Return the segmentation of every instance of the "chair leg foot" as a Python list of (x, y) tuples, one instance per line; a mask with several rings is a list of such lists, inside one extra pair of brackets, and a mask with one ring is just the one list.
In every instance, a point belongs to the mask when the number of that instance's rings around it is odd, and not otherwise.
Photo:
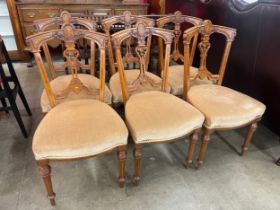
[(243, 144), (242, 147), (241, 155), (243, 156), (248, 150), (249, 145), (252, 139), (252, 137), (254, 133), (257, 128), (257, 122), (255, 122), (251, 124), (248, 131)]
[(141, 163), (142, 149), (142, 145), (139, 145), (135, 144), (134, 147), (133, 156), (134, 154), (134, 169), (133, 182), (134, 186), (138, 186), (140, 182), (140, 169)]
[(127, 147), (125, 146), (121, 146), (118, 148), (117, 157), (118, 155), (119, 169), (119, 175), (118, 179), (119, 185), (122, 189), (123, 188), (125, 184), (125, 165), (126, 161)]
[(45, 186), (45, 187), (47, 191), (48, 197), (52, 206), (55, 206), (55, 193), (53, 191), (51, 179), (51, 168), (47, 161), (38, 161), (37, 163), (39, 171), (39, 173), (43, 179)]
[(189, 145), (188, 151), (187, 158), (185, 162), (185, 167), (187, 168), (191, 167), (193, 161), (191, 160), (193, 160), (193, 156), (195, 149), (196, 143), (198, 139), (199, 130), (195, 130), (192, 135), (192, 137), (191, 141)]
[(200, 148), (200, 149), (197, 165), (197, 169), (200, 169), (202, 166), (204, 162), (205, 155), (207, 148), (208, 144), (210, 141), (210, 137), (211, 131), (208, 129), (206, 129), (203, 135), (202, 142)]

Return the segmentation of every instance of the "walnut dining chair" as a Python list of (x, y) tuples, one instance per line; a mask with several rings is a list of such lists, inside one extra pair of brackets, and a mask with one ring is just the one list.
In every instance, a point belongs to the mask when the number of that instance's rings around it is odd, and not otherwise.
[[(198, 160), (198, 168), (200, 168), (203, 164), (207, 146), (210, 141), (210, 134), (214, 131), (219, 131), (235, 129), (241, 127), (249, 126), (249, 129), (242, 146), (242, 156), (247, 150), (252, 138), (253, 134), (257, 127), (257, 123), (261, 118), (265, 110), (265, 105), (258, 101), (244, 94), (224, 86), (222, 84), (231, 47), (233, 41), (236, 35), (236, 29), (215, 25), (213, 25), (210, 20), (205, 20), (201, 26), (196, 26), (185, 31), (183, 36), (184, 42), (184, 69), (185, 73), (184, 80), (184, 98), (203, 113), (205, 117), (205, 121), (203, 126), (204, 130)], [(223, 55), (220, 64), (218, 74), (213, 74), (213, 69), (209, 71), (206, 64), (208, 52), (213, 43), (209, 43), (213, 34), (221, 34), (226, 38), (226, 42)], [(198, 45), (200, 53), (200, 66), (197, 74), (193, 77), (190, 70), (191, 62), (189, 54), (191, 39), (199, 34), (201, 36), (201, 40)], [(206, 84), (191, 86), (190, 82), (197, 79), (203, 80), (205, 79), (213, 81), (213, 84)]]
[[(174, 64), (169, 66), (169, 82), (171, 89), (171, 93), (178, 96), (183, 96), (184, 76), (184, 65), (179, 63), (184, 63), (184, 55), (180, 51), (179, 44), (180, 46), (182, 35), (182, 30), (183, 26), (186, 27), (198, 26), (202, 23), (202, 19), (190, 16), (184, 15), (179, 11), (177, 11), (171, 15), (167, 15), (161, 18), (157, 19), (156, 23), (157, 27), (161, 28), (165, 28), (173, 30), (174, 36), (173, 49), (171, 54), (170, 59)], [(190, 70), (192, 75), (195, 75), (197, 73), (198, 69), (192, 65), (196, 51), (197, 45), (198, 36), (194, 36), (192, 40), (192, 44), (190, 48), (190, 60), (191, 68)], [(158, 41), (159, 61), (159, 65), (160, 69), (163, 69), (163, 64), (164, 60), (163, 55), (163, 44), (161, 39), (159, 37)], [(192, 84), (199, 84), (203, 82), (197, 82)]]
[[(59, 37), (54, 36), (47, 42), (43, 42), (42, 48), (47, 61), (48, 71), (50, 75), (50, 80), (49, 84), (54, 96), (55, 96), (58, 104), (66, 101), (79, 99), (82, 98), (96, 98), (98, 92), (91, 91), (99, 86), (99, 78), (95, 76), (95, 62), (96, 44), (93, 40), (90, 44), (90, 63), (87, 65), (78, 60), (74, 62), (77, 68), (75, 74), (74, 73), (75, 81), (73, 78), (73, 74), (65, 74), (66, 68), (69, 72), (68, 66), (71, 64), (73, 57), (80, 58), (80, 51), (73, 54), (65, 54), (70, 51), (63, 51), (63, 61), (57, 59), (54, 61), (55, 55), (51, 55), (49, 50), (48, 43), (57, 40), (64, 45), (68, 44), (63, 40), (59, 39)], [(95, 24), (91, 19), (76, 18), (72, 18), (70, 13), (63, 11), (60, 17), (36, 21), (35, 25), (41, 37), (44, 33), (42, 32), (54, 31), (58, 29), (48, 30), (51, 26), (62, 26), (67, 24), (72, 26), (72, 28), (77, 28), (77, 25), (83, 26), (83, 30), (95, 31)], [(50, 111), (52, 106), (48, 98), (46, 89), (45, 88), (41, 96), (41, 108), (44, 113)], [(105, 101), (107, 104), (111, 104), (112, 95), (106, 84), (105, 86)], [(30, 39), (35, 40), (38, 35), (36, 34), (25, 38), (28, 43)], [(87, 39), (80, 38), (77, 42), (83, 40), (87, 43), (89, 43)], [(80, 90), (78, 88), (79, 95), (75, 89), (79, 83)], [(86, 74), (84, 70), (90, 69), (90, 74)], [(54, 62), (58, 63), (59, 67), (54, 67)], [(65, 30), (70, 28), (68, 26)]]
[[(118, 179), (120, 187), (123, 187), (125, 182), (125, 171), (126, 149), (128, 132), (124, 122), (120, 117), (108, 104), (104, 103), (105, 99), (105, 53), (107, 37), (105, 34), (87, 30), (79, 29), (75, 29), (72, 24), (66, 23), (59, 29), (38, 33), (27, 38), (27, 43), (29, 48), (34, 55), (51, 109), (41, 121), (36, 130), (33, 139), (32, 149), (38, 165), (39, 172), (43, 179), (51, 205), (55, 205), (55, 194), (52, 187), (50, 162), (59, 161), (65, 161), (85, 159), (111, 152), (117, 150), (119, 166), (119, 177)], [(54, 36), (65, 43), (65, 51), (63, 52), (66, 59), (67, 68), (73, 73), (70, 76), (70, 82), (64, 92), (74, 92), (74, 94), (79, 94), (83, 91), (87, 91), (89, 95), (95, 93), (99, 95), (99, 100), (91, 99), (80, 99), (59, 103), (50, 83), (42, 59), (40, 52), (45, 43), (53, 39)], [(81, 38), (87, 39), (90, 43), (94, 42), (98, 47), (100, 58), (100, 66), (99, 70), (100, 74), (100, 80), (98, 80), (98, 86), (94, 89), (85, 86), (80, 80), (77, 73), (80, 64), (78, 59), (79, 53), (75, 44)]]
[[(169, 142), (173, 140), (181, 139), (191, 134), (192, 137), (187, 157), (185, 162), (187, 167), (191, 165), (195, 142), (198, 138), (198, 134), (204, 120), (204, 116), (195, 108), (183, 100), (175, 96), (168, 93), (168, 70), (171, 44), (174, 36), (172, 32), (164, 29), (151, 27), (147, 27), (142, 23), (138, 23), (135, 28), (127, 29), (116, 33), (111, 37), (114, 44), (116, 55), (123, 99), (125, 106), (125, 120), (131, 135), (134, 142), (134, 168), (133, 183), (138, 186), (140, 179), (140, 168), (142, 149), (143, 145)], [(141, 93), (133, 94), (128, 90), (132, 89), (134, 90), (139, 88), (141, 83), (151, 83), (154, 79), (145, 71), (146, 65), (145, 59), (148, 49), (147, 38), (150, 36), (160, 37), (164, 40), (165, 48), (165, 60), (162, 78), (159, 82), (161, 86), (158, 91), (153, 90), (140, 92)], [(122, 57), (121, 46), (122, 42), (129, 37), (135, 37), (137, 45), (136, 51), (140, 61), (140, 71), (138, 75), (132, 83), (127, 83), (127, 75), (124, 70)]]

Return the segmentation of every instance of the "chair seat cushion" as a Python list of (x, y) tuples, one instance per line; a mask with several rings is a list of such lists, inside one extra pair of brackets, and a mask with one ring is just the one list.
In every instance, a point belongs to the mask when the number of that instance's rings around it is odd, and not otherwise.
[(217, 85), (201, 85), (197, 86), (192, 86), (189, 91), (187, 97), (188, 97), (188, 101), (201, 111), (205, 116), (205, 126), (210, 129), (217, 128), (232, 128), (241, 126), (246, 124), (262, 116), (265, 110), (265, 105), (258, 101), (246, 95), (226, 87), (221, 86)]
[[(173, 66), (169, 66), (169, 77), (168, 81), (171, 87), (171, 94), (181, 96), (179, 95), (183, 95), (184, 73), (184, 65), (171, 65)], [(194, 85), (207, 84), (212, 83), (210, 80), (206, 79), (203, 80), (197, 79), (191, 82), (191, 86)], [(198, 71), (199, 70), (195, 67), (192, 67), (191, 65), (190, 72), (190, 76), (192, 77), (196, 75)]]
[[(113, 97), (112, 101), (114, 102), (112, 103), (123, 103), (122, 91), (121, 90), (121, 85), (119, 77), (119, 73), (117, 71), (111, 78), (109, 82), (109, 87), (112, 93)], [(129, 84), (136, 80), (139, 75), (140, 71), (139, 69), (133, 69), (131, 70), (125, 70), (126, 81), (128, 85)], [(146, 84), (139, 86), (137, 90), (133, 92), (133, 94), (145, 91), (154, 90), (159, 90), (161, 89), (161, 85), (160, 85), (156, 87), (153, 86), (148, 83), (144, 83)], [(156, 82), (160, 84), (161, 84), (162, 79), (153, 73), (147, 72), (147, 75), (151, 78)], [(170, 91), (170, 87), (169, 86), (167, 90), (168, 92)]]
[(195, 129), (199, 128), (203, 125), (204, 117), (198, 110), (188, 103), (170, 94), (157, 91), (149, 91), (136, 94), (130, 97), (125, 106), (125, 115), (127, 124), (133, 139), (137, 143), (147, 143), (170, 140), (182, 137), (188, 134)]
[(122, 145), (126, 145), (127, 143), (128, 132), (124, 122), (114, 110), (108, 105), (97, 100), (87, 99), (82, 99), (66, 102), (58, 105), (48, 112), (39, 125), (34, 135), (33, 142), (33, 150), (36, 160), (47, 159), (70, 159), (91, 156), (102, 153)]
[[(50, 82), (51, 87), (54, 94), (59, 94), (68, 87), (72, 77), (72, 75), (62, 75), (64, 76), (59, 76)], [(99, 97), (98, 94), (92, 95), (88, 94), (86, 91), (82, 90), (81, 92), (77, 94), (73, 92), (70, 92), (68, 96), (66, 98), (57, 100), (57, 104), (59, 104), (67, 101), (79, 99), (97, 99), (98, 101)], [(88, 87), (87, 88), (96, 90), (99, 89), (99, 83), (100, 83), (99, 79), (91, 75), (85, 74), (78, 74), (78, 78), (80, 79), (84, 86)], [(51, 110), (51, 107), (46, 93), (45, 90), (44, 90), (41, 96), (41, 107), (43, 112), (47, 112)], [(105, 88), (105, 98), (104, 102), (111, 105), (111, 101), (112, 95), (108, 87), (106, 85)]]

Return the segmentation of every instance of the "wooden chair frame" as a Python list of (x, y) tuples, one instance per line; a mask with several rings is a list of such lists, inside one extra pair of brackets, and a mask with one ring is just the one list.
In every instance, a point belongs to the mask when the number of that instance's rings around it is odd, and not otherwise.
[[(201, 26), (197, 26), (186, 30), (183, 35), (184, 45), (184, 96), (187, 101), (187, 93), (190, 87), (190, 82), (198, 78), (201, 79), (207, 78), (209, 80), (214, 81), (216, 85), (222, 85), (223, 80), (228, 59), (231, 47), (233, 42), (236, 35), (236, 30), (234, 29), (216, 25), (212, 25), (211, 21), (205, 20)], [(257, 127), (257, 123), (262, 119), (260, 115), (250, 122), (236, 127), (216, 129), (210, 129), (204, 126), (204, 133), (202, 139), (198, 161), (198, 168), (200, 168), (203, 164), (204, 159), (208, 143), (210, 142), (210, 136), (212, 132), (217, 131), (230, 130), (242, 127), (249, 126), (249, 129), (243, 143), (241, 155), (244, 155), (247, 150), (250, 143), (253, 135)], [(213, 74), (208, 70), (206, 65), (207, 57), (208, 52), (211, 46), (210, 42), (210, 36), (214, 33), (218, 33), (224, 35), (226, 38), (226, 44), (224, 50), (223, 56), (221, 61), (218, 74)], [(191, 60), (190, 57), (190, 44), (193, 37), (201, 34), (201, 41), (198, 45), (200, 52), (200, 65), (198, 73), (195, 77), (191, 78), (190, 73)]]
[[(107, 39), (107, 35), (100, 33), (92, 31), (80, 29), (75, 29), (72, 24), (67, 23), (62, 25), (62, 29), (52, 30), (38, 33), (27, 38), (27, 42), (29, 49), (34, 55), (48, 98), (52, 107), (55, 107), (56, 103), (56, 98), (52, 91), (42, 59), (40, 52), (41, 48), (47, 42), (53, 39), (53, 38), (57, 38), (64, 41), (66, 46), (64, 53), (66, 60), (67, 67), (72, 70), (73, 79), (76, 81), (77, 69), (78, 66), (77, 51), (75, 48), (75, 41), (82, 38), (87, 39), (92, 43), (97, 44), (99, 48), (100, 52), (100, 86), (98, 91), (99, 93), (99, 100), (104, 102), (105, 86), (105, 51)], [(67, 159), (45, 159), (37, 161), (39, 172), (43, 179), (48, 195), (51, 205), (55, 205), (55, 194), (53, 190), (51, 179), (51, 168), (49, 164), (50, 162), (59, 161), (69, 161), (76, 160), (85, 159), (111, 152), (117, 150), (117, 154), (119, 163), (119, 177), (118, 179), (120, 187), (124, 187), (125, 179), (125, 163), (126, 159), (127, 147), (125, 146), (119, 146), (106, 152), (91, 156), (79, 158)], [(81, 87), (79, 83), (71, 83), (70, 86), (75, 91), (79, 91)]]
[[(69, 24), (77, 26), (82, 26), (86, 29), (92, 31), (96, 31), (97, 24), (96, 23), (93, 19), (89, 19), (74, 17), (72, 17), (70, 13), (66, 11), (63, 11), (60, 16), (60, 17), (38, 20), (34, 21), (34, 25), (36, 29), (37, 32), (42, 32), (47, 31), (49, 27), (54, 26), (58, 26), (60, 27), (65, 24)], [(54, 64), (53, 64), (49, 50), (48, 44), (44, 42), (43, 46), (43, 50), (50, 70), (52, 79), (56, 78), (56, 72), (64, 72), (66, 67), (65, 64), (57, 68), (55, 68)], [(91, 60), (90, 65), (85, 64), (81, 66), (81, 69), (86, 70), (90, 69), (90, 74), (93, 75), (95, 74), (95, 46), (94, 42), (90, 42), (90, 58)], [(87, 43), (85, 43), (86, 47)]]
[[(121, 53), (121, 43), (125, 40), (131, 36), (136, 37), (138, 41), (138, 45), (142, 54), (137, 55), (144, 57), (145, 55), (147, 44), (145, 46), (145, 41), (147, 37), (153, 35), (159, 37), (164, 40), (165, 46), (165, 52), (164, 67), (162, 77), (162, 82), (161, 91), (166, 92), (168, 83), (168, 71), (170, 55), (172, 41), (175, 35), (170, 31), (165, 29), (150, 27), (145, 27), (145, 25), (141, 23), (137, 23), (136, 28), (127, 29), (123, 31), (117, 33), (112, 36), (112, 40), (114, 45), (117, 61), (122, 91), (123, 99), (125, 104), (128, 100), (129, 96), (128, 85), (126, 81), (122, 58)], [(189, 135), (193, 135), (189, 146), (188, 153), (185, 163), (185, 166), (188, 167), (192, 164), (192, 158), (194, 153), (195, 145), (196, 141), (198, 140), (198, 136), (200, 129), (196, 129), (181, 137), (177, 139), (172, 139), (167, 141), (163, 141), (148, 143), (134, 143), (134, 148), (133, 152), (134, 158), (134, 170), (133, 181), (134, 185), (138, 185), (140, 181), (140, 166), (142, 153), (142, 149), (145, 144), (153, 144), (164, 143), (179, 140)], [(140, 58), (141, 65), (142, 69), (139, 76), (136, 80), (140, 80), (144, 78), (145, 70), (145, 61)]]
[[(177, 11), (172, 15), (168, 15), (164, 17), (157, 19), (156, 24), (159, 28), (164, 28), (166, 24), (170, 23), (174, 23), (174, 28), (173, 32), (175, 36), (174, 35), (174, 40), (173, 45), (174, 43), (172, 54), (171, 52), (171, 57), (174, 61), (178, 61), (184, 62), (184, 56), (180, 53), (179, 48), (179, 42), (182, 32), (181, 28), (181, 24), (185, 23), (189, 23), (193, 25), (193, 26), (197, 26), (202, 24), (202, 19), (190, 16), (182, 15), (181, 11)], [(158, 41), (159, 59), (159, 65), (160, 69), (163, 69), (163, 64), (164, 60), (163, 55), (163, 43), (161, 39), (159, 37)], [(192, 45), (191, 49), (190, 58), (191, 66), (193, 61), (197, 45), (198, 35), (195, 35), (192, 40)]]
[[(147, 26), (152, 27), (155, 25), (155, 21), (152, 19), (140, 16), (132, 15), (130, 11), (126, 11), (120, 16), (115, 16), (107, 18), (102, 20), (102, 23), (103, 29), (108, 36), (109, 37), (108, 46), (108, 52), (109, 60), (110, 72), (111, 76), (116, 72), (115, 67), (114, 55), (113, 50), (110, 31), (113, 25), (119, 23), (124, 24), (125, 29), (128, 29), (132, 27), (136, 24), (140, 22), (144, 23)], [(130, 44), (131, 46), (131, 40), (127, 39), (125, 44), (126, 48), (126, 53), (124, 57), (124, 62), (128, 63), (128, 64), (133, 63), (137, 63), (139, 62), (136, 56), (135, 58), (131, 52)], [(148, 40), (148, 44), (150, 47), (151, 43), (151, 37), (149, 37)], [(147, 55), (147, 57), (149, 57), (150, 52), (150, 48)], [(148, 59), (147, 62), (149, 61)]]

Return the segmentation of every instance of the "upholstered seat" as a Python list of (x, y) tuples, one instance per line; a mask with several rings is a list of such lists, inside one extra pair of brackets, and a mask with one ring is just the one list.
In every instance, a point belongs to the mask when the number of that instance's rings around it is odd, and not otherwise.
[(265, 110), (265, 105), (258, 101), (246, 95), (226, 87), (215, 85), (200, 85), (198, 86), (192, 86), (188, 92), (188, 101), (192, 104), (198, 109), (205, 115), (205, 127), (210, 129), (227, 128), (232, 128), (244, 125), (262, 116)]
[[(72, 76), (73, 75), (64, 75), (58, 77), (51, 81), (50, 82), (51, 87), (54, 94), (54, 95), (58, 94), (62, 91), (67, 88), (71, 80)], [(78, 77), (85, 86), (90, 89), (99, 89), (99, 85), (100, 83), (99, 79), (91, 75), (85, 74), (78, 74)], [(72, 100), (81, 99), (97, 99), (99, 98), (98, 94), (94, 95), (91, 95), (85, 92), (86, 91), (82, 91), (78, 94), (71, 92), (66, 98), (62, 99), (56, 101), (59, 105), (60, 103)], [(47, 112), (50, 111), (51, 107), (46, 93), (45, 90), (44, 90), (41, 96), (41, 107), (43, 112)], [(110, 104), (111, 104), (111, 101), (112, 95), (108, 87), (106, 85), (105, 87), (105, 103)]]
[(40, 123), (34, 135), (33, 142), (33, 150), (36, 160), (47, 159), (68, 159), (91, 156), (102, 153), (122, 145), (126, 145), (127, 143), (128, 132), (125, 124), (116, 112), (108, 105), (97, 100), (87, 99), (82, 99), (63, 103), (50, 110)]
[(188, 103), (170, 94), (158, 91), (149, 91), (136, 94), (130, 97), (125, 106), (125, 114), (127, 125), (136, 144), (137, 143), (148, 143), (175, 139), (186, 135), (193, 130), (202, 126), (204, 120), (204, 116), (198, 110)]
[[(171, 89), (171, 94), (180, 96), (181, 95), (183, 94), (184, 78), (184, 65), (171, 65), (173, 66), (169, 66), (169, 77), (168, 81), (170, 85)], [(204, 80), (196, 79), (191, 82), (191, 86), (193, 85), (208, 84), (213, 82), (205, 78)], [(198, 70), (196, 67), (192, 67), (191, 65), (190, 70), (190, 76), (193, 77), (197, 74)]]
[[(119, 77), (119, 73), (115, 73), (111, 78), (109, 82), (109, 87), (112, 93), (113, 98), (112, 99), (113, 103), (122, 103), (123, 101), (121, 86), (121, 83)], [(129, 84), (136, 80), (139, 75), (140, 71), (139, 69), (134, 69), (130, 70), (126, 70), (125, 72), (126, 80), (127, 84)], [(161, 85), (155, 87), (147, 83), (144, 84), (146, 85), (143, 85), (139, 86), (137, 90), (132, 93), (144, 92), (142, 91), (153, 90), (159, 90), (161, 89)], [(145, 73), (156, 82), (160, 84), (162, 79), (156, 75), (149, 72)], [(170, 87), (168, 87), (168, 92), (170, 91)]]

